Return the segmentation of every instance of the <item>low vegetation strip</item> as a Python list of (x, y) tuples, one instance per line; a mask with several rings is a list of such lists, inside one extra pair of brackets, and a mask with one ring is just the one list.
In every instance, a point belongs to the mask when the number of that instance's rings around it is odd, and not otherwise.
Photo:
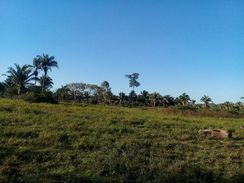
[[(167, 112), (166, 110), (129, 108), (114, 106), (74, 104), (31, 104), (20, 100), (0, 99), (0, 182), (163, 182), (244, 182), (244, 137), (244, 118), (210, 116), (192, 115), (185, 115), (181, 112)], [(199, 130), (209, 128), (216, 129), (233, 130), (233, 138), (220, 139), (199, 134)]]

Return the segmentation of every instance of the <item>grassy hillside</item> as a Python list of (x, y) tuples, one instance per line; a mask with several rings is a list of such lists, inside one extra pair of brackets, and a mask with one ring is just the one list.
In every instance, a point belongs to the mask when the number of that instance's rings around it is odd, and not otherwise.
[[(120, 108), (121, 107), (62, 104), (57, 105), (41, 104), (30, 104), (17, 100), (10, 100), (0, 99), (0, 182), (244, 182), (244, 129), (240, 127), (244, 125), (244, 119), (238, 118), (222, 118), (193, 116), (167, 112), (161, 110)], [(228, 129), (234, 129), (233, 139), (222, 140), (199, 135), (197, 130), (210, 127)]]

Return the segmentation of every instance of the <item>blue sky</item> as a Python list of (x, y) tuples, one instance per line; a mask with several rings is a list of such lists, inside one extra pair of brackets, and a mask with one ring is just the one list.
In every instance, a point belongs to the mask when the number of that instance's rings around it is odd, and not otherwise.
[[(211, 96), (214, 102), (233, 101), (238, 101), (244, 93), (244, 0), (206, 0), (202, 1), (192, 0), (66, 0), (0, 0), (0, 74), (5, 73), (8, 67), (16, 63), (22, 64), (27, 63), (32, 63), (32, 59), (38, 54), (47, 53), (55, 56), (60, 68), (51, 73), (55, 83), (55, 88), (70, 82), (85, 82), (99, 84), (105, 80), (109, 81), (114, 92), (129, 92), (128, 82), (124, 75), (134, 72), (140, 73), (141, 86), (137, 88), (137, 92), (145, 89), (151, 92), (157, 91), (164, 95), (169, 94), (176, 96), (186, 92), (193, 98), (198, 100), (205, 94)], [(1, 76), (0, 81), (5, 78)]]

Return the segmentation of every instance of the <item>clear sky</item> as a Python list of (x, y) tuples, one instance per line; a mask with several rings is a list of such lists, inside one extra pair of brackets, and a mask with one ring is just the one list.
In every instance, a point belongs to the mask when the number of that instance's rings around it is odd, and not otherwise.
[[(198, 101), (205, 94), (211, 96), (214, 102), (237, 101), (244, 95), (244, 0), (132, 0), (0, 0), (0, 74), (5, 73), (8, 67), (16, 63), (22, 64), (27, 63), (31, 64), (34, 57), (39, 54), (46, 53), (55, 56), (60, 68), (51, 73), (55, 83), (55, 88), (70, 82), (85, 82), (99, 84), (106, 79), (110, 82), (113, 92), (129, 92), (128, 82), (124, 75), (134, 72), (140, 73), (141, 86), (135, 91), (147, 90), (151, 92), (157, 91), (164, 95), (169, 94), (177, 96), (185, 92)], [(1, 76), (0, 81), (5, 79)]]

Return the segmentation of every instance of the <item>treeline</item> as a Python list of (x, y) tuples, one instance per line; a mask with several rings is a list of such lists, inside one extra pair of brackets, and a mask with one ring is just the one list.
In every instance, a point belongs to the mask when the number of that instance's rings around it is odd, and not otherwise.
[(191, 99), (188, 94), (184, 93), (176, 98), (170, 95), (164, 95), (164, 96), (159, 93), (155, 92), (151, 93), (145, 90), (142, 91), (138, 94), (133, 90), (128, 94), (121, 92), (117, 95), (113, 94), (110, 87), (109, 82), (105, 81), (99, 86), (94, 84), (78, 83), (71, 83), (61, 87), (53, 94), (58, 101), (67, 102), (85, 103), (92, 104), (108, 104), (126, 106), (135, 106), (158, 107), (172, 107), (176, 106), (183, 109), (194, 109), (201, 108), (225, 110), (236, 112), (243, 110), (243, 104), (240, 102), (234, 103), (230, 102), (226, 102), (222, 104), (214, 104), (211, 98), (205, 95), (201, 98), (202, 104), (197, 104), (195, 100)]
[(222, 110), (227, 110), (237, 112), (242, 110), (243, 106), (241, 102), (235, 103), (227, 102), (218, 105), (214, 104), (209, 96), (204, 96), (200, 99), (204, 104), (197, 104), (195, 100), (191, 99), (190, 96), (185, 93), (177, 97), (174, 97), (170, 95), (162, 95), (156, 92), (150, 93), (144, 90), (138, 94), (135, 92), (135, 88), (140, 86), (139, 77), (139, 73), (130, 74), (125, 76), (129, 81), (129, 86), (133, 90), (128, 94), (121, 92), (117, 95), (112, 93), (110, 85), (108, 81), (104, 81), (100, 85), (83, 83), (71, 83), (63, 86), (55, 91), (51, 91), (54, 84), (52, 78), (47, 74), (54, 68), (58, 68), (58, 62), (56, 61), (54, 56), (49, 56), (48, 54), (38, 55), (33, 59), (32, 65), (26, 64), (21, 66), (15, 63), (13, 67), (9, 67), (7, 71), (4, 75), (6, 78), (4, 82), (0, 82), (0, 97), (19, 98), (32, 102), (48, 102), (52, 103), (65, 102), (70, 102), (94, 104), (105, 104), (127, 106), (136, 106), (159, 107), (157, 106), (166, 107), (177, 106), (190, 109), (201, 108), (214, 108)]

